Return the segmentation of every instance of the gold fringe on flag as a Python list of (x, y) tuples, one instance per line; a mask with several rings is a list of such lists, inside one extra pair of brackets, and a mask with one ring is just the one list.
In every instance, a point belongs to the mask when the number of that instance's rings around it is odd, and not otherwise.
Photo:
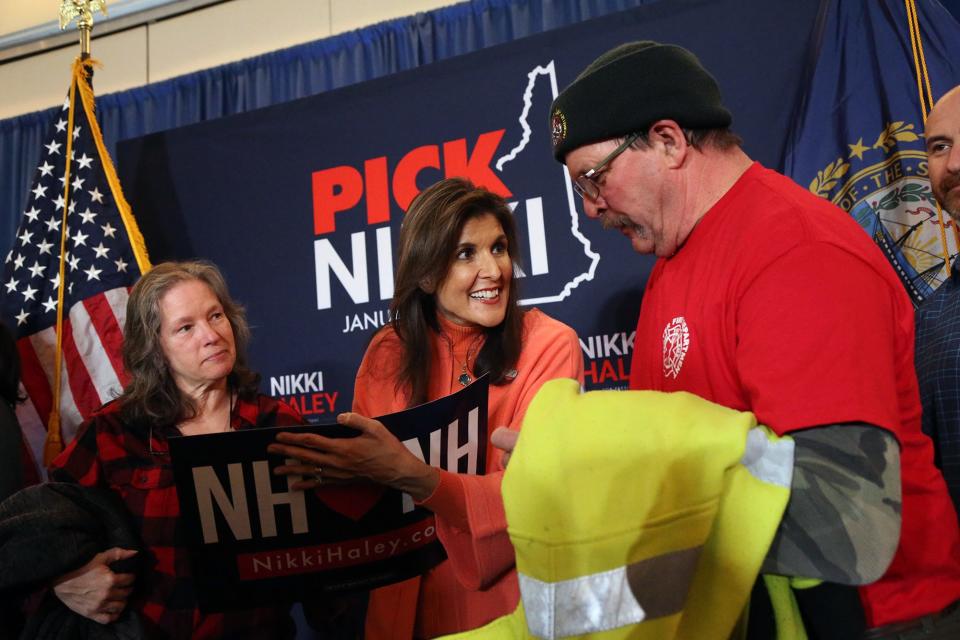
[[(924, 53), (921, 31), (915, 0), (904, 0), (906, 10), (912, 50), (919, 101), (923, 123), (925, 124), (930, 111), (934, 103), (933, 93)], [(948, 274), (950, 269), (950, 258), (947, 237), (947, 225), (944, 220), (943, 212), (939, 203), (934, 201), (937, 214), (937, 223), (940, 231), (942, 250)], [(960, 246), (960, 232), (955, 225), (950, 225), (953, 229), (954, 239), (957, 245)]]

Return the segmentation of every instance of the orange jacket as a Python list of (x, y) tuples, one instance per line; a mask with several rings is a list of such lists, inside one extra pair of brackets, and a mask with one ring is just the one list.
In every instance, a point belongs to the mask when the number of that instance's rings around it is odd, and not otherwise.
[[(474, 628), (515, 610), (519, 600), (519, 589), (500, 491), (502, 471), (499, 452), (488, 443), (486, 476), (467, 476), (441, 471), (440, 483), (434, 493), (421, 504), (435, 513), (439, 538), (449, 558), (423, 576), (372, 591), (367, 617), (366, 639), (429, 638)], [(506, 385), (490, 387), (488, 430), (501, 426), (519, 429), (528, 404), (544, 382), (556, 378), (574, 378), (583, 384), (583, 360), (575, 331), (535, 309), (524, 314), (523, 350), (516, 366), (517, 377)], [(406, 409), (407, 396), (396, 392), (396, 376), (401, 350), (396, 334), (389, 327), (374, 338), (364, 357), (356, 380), (353, 411), (371, 417)], [(480, 329), (462, 327), (440, 319), (443, 335), (432, 335), (431, 379), (427, 399), (437, 399), (459, 389), (463, 362), (469, 359), (471, 366), (481, 345)]]

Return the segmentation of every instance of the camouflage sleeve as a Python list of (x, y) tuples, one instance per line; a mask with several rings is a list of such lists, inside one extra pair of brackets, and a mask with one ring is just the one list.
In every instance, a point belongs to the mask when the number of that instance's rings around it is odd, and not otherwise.
[(901, 508), (899, 445), (894, 437), (886, 430), (863, 423), (847, 423), (818, 427), (791, 433), (795, 443), (795, 462), (790, 499), (781, 523), (761, 570), (765, 573), (814, 578), (836, 583), (854, 585), (867, 584), (880, 578), (891, 562), (899, 540)]

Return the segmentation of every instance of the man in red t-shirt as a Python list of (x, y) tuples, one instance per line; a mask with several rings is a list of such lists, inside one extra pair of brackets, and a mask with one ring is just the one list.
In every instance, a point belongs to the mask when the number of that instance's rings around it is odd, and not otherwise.
[[(638, 41), (615, 48), (594, 61), (555, 101), (550, 113), (555, 158), (565, 163), (588, 216), (624, 233), (638, 253), (655, 253), (659, 259), (648, 282), (638, 323), (630, 388), (690, 392), (733, 409), (751, 411), (777, 434), (790, 434), (796, 443), (791, 500), (763, 567), (764, 573), (821, 578), (824, 586), (797, 594), (807, 624), (816, 637), (855, 637), (868, 627), (867, 637), (887, 637), (918, 625), (947, 637), (943, 611), (960, 598), (960, 535), (943, 479), (934, 467), (931, 443), (920, 431), (920, 407), (913, 365), (913, 313), (909, 299), (880, 251), (848, 215), (782, 176), (751, 161), (741, 149), (715, 81), (690, 52), (672, 45)], [(762, 614), (751, 614), (751, 636), (762, 637)], [(847, 602), (840, 616), (825, 610)], [(859, 593), (841, 585), (863, 585)]]

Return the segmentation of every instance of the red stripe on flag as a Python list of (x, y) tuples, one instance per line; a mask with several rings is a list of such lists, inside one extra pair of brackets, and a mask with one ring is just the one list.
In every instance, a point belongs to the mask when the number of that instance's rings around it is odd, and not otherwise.
[(45, 372), (28, 336), (17, 341), (18, 350), (21, 362), (21, 380), (24, 387), (45, 426), (48, 426), (52, 405), (52, 398), (51, 387)]
[(86, 309), (92, 324), (98, 335), (113, 368), (122, 386), (126, 386), (129, 380), (123, 366), (121, 351), (123, 340), (123, 334), (111, 307), (105, 296), (101, 293), (84, 299), (82, 303)]
[(99, 394), (79, 354), (72, 332), (72, 326), (68, 319), (63, 322), (63, 335), (62, 339), (63, 361), (66, 366), (67, 375), (74, 403), (84, 419), (88, 418), (93, 412), (101, 406)]

